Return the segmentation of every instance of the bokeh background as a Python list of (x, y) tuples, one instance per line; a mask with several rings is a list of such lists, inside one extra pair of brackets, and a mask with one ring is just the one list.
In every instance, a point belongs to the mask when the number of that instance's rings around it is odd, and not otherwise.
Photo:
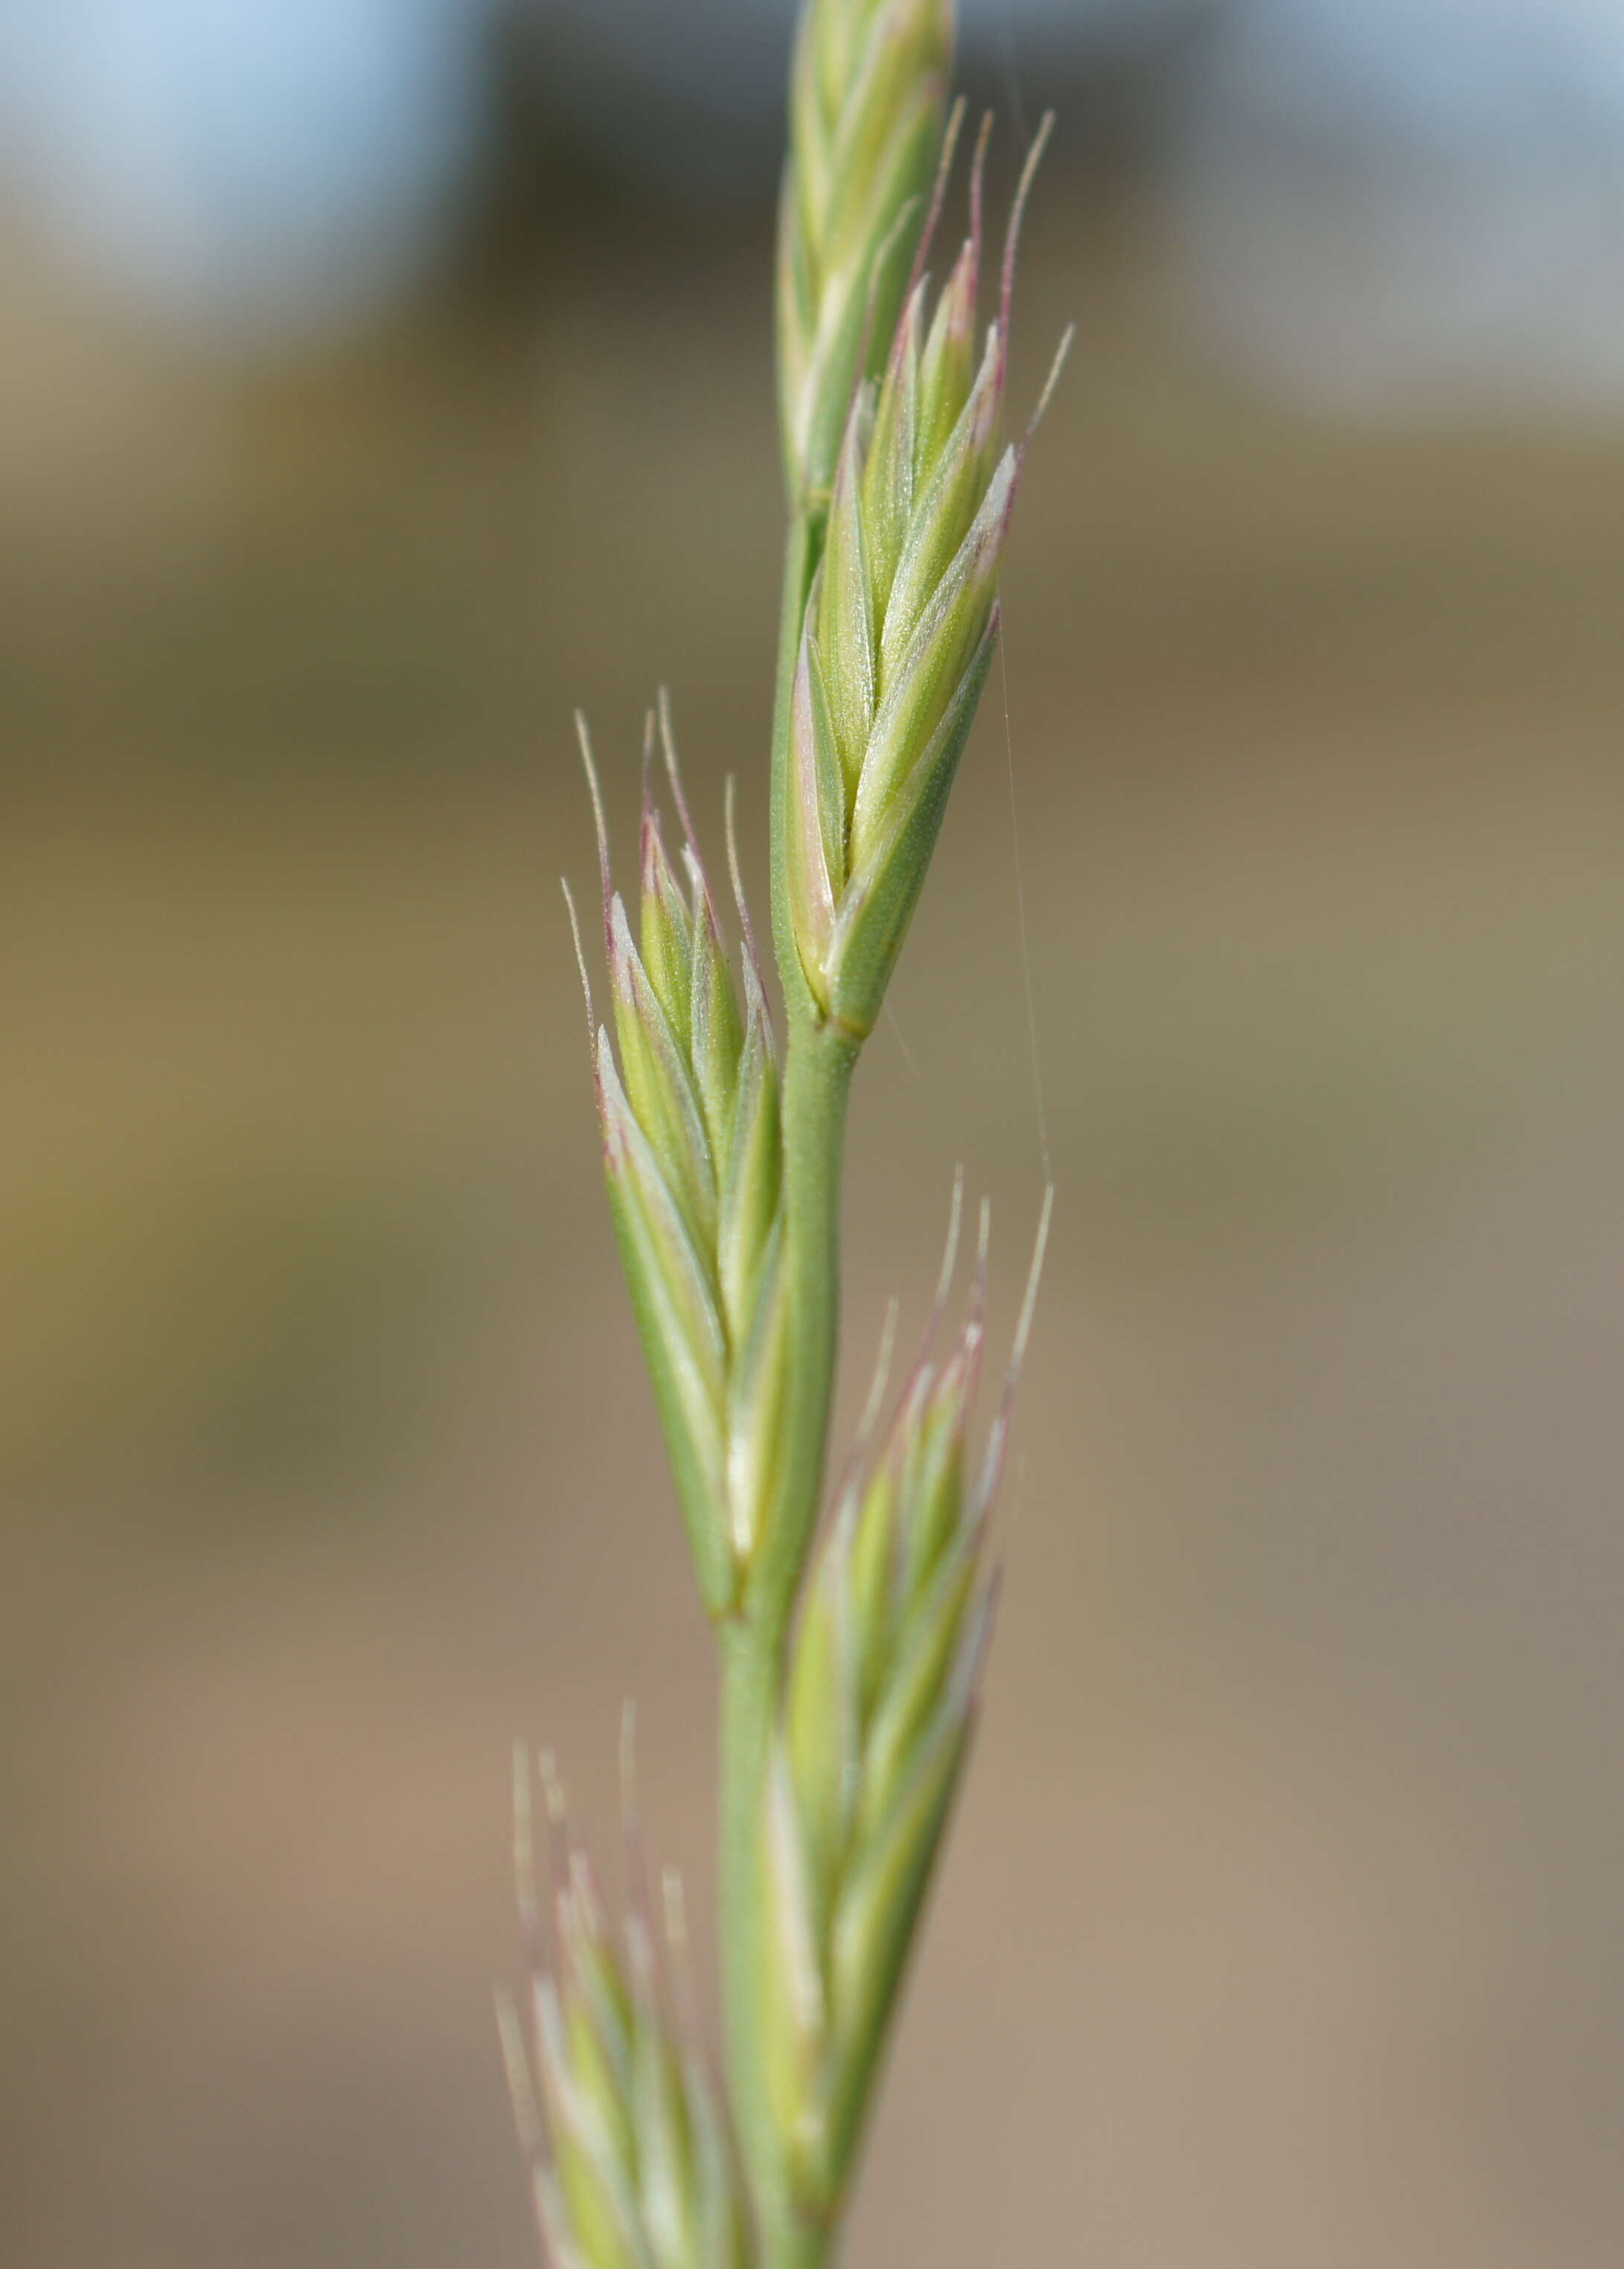
[[(850, 2244), (852, 2265), (1081, 2262), (1103, 2269), (1603, 2269), (1624, 2251), (1624, 1836), (1620, 1835), (1624, 1095), (1624, 21), (1613, 0), (966, 0), (968, 80), (997, 113), (1000, 182), (1046, 102), (1062, 124), (1031, 222), (1016, 349), (1029, 401), (1064, 321), (1080, 344), (1035, 456), (1007, 581), (1007, 646), (857, 1112), (849, 1208), (853, 1348), (867, 1348), (890, 1290), (919, 1318), (956, 1161), (997, 1200), (997, 1313), (1008, 1322), (1051, 1149), (1059, 1226), (1022, 1413), (1008, 1578), (983, 1741), (919, 1972)], [(569, 710), (590, 709), (625, 844), (644, 705), (668, 678), (696, 802), (713, 834), (728, 770), (759, 834), (779, 533), (767, 290), (786, 10), (749, 0), (13, 0), (0, 17), (0, 698), (4, 721), (3, 1226), (4, 2258), (31, 2269), (407, 2269), (535, 2258), (488, 2000), (517, 1964), (506, 1819), (511, 1737), (554, 1741), (585, 1823), (613, 1853), (619, 1704), (638, 1696), (648, 1829), (709, 1914), (712, 1679), (600, 1198), (579, 1007), (556, 876), (592, 872)]]

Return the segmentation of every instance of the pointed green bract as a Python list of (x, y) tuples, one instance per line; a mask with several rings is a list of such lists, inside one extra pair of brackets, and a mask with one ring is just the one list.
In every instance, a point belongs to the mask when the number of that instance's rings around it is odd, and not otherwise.
[(774, 1484), (779, 1434), (792, 1350), (788, 1332), (789, 1312), (783, 1282), (781, 1224), (775, 1222), (765, 1247), (746, 1335), (735, 1347), (730, 1368), (727, 1415), (727, 1511), (734, 1558), (740, 1569), (749, 1571), (760, 1543), (762, 1518)]
[[(616, 1034), (628, 1098), (670, 1187), (702, 1250), (715, 1242), (716, 1175), (694, 1077), (686, 1030), (675, 1027), (631, 937), (623, 902), (617, 895), (611, 901), (607, 943)], [(658, 947), (661, 924), (653, 933)]]
[(689, 1053), (712, 1159), (720, 1163), (725, 1157), (735, 1099), (743, 1038), (732, 974), (702, 871), (690, 854), (689, 881), (694, 908), (688, 961), (690, 972)]
[(777, 294), (781, 430), (787, 485), (796, 509), (825, 502), (854, 385), (883, 359), (920, 233), (942, 134), (954, 34), (951, 0), (811, 0), (801, 18), (792, 73), (790, 158), (781, 196)]
[(920, 326), (927, 287), (922, 283), (910, 297), (892, 350), (890, 372), (870, 419), (872, 430), (867, 448), (855, 451), (861, 472), (860, 514), (865, 533), (865, 555), (870, 579), (870, 622), (881, 625), (912, 515), (914, 490)]
[(840, 833), (844, 834), (844, 812), (857, 792), (876, 691), (877, 641), (860, 494), (868, 404), (866, 395), (860, 395), (842, 451), (818, 591), (819, 647), (826, 644), (842, 657), (842, 669), (824, 691), (841, 767)]
[(641, 833), (641, 894), (640, 923), (644, 962), (654, 990), (675, 1031), (683, 1031), (690, 1021), (694, 969), (694, 921), (663, 844), (658, 812), (650, 799), (646, 799)]
[(842, 898), (831, 935), (830, 968), (841, 979), (838, 1009), (852, 1030), (870, 1030), (898, 957), (926, 876), (996, 642), (998, 616), (995, 609), (942, 721), (914, 766), (906, 795), (897, 796)]
[(779, 1084), (769, 1013), (758, 978), (747, 959), (745, 983), (749, 1017), (736, 1069), (719, 1201), (718, 1260), (720, 1289), (732, 1345), (741, 1344), (756, 1308), (762, 1269), (780, 1211), (781, 1162)]
[(738, 1577), (725, 1517), (727, 1348), (706, 1269), (617, 1077), (606, 1035), (600, 1035), (597, 1087), (610, 1208), (705, 1604), (713, 1616), (726, 1612), (737, 1594)]
[(919, 463), (926, 466), (940, 459), (956, 419), (968, 395), (973, 373), (979, 258), (978, 237), (974, 235), (964, 244), (949, 282), (941, 292), (919, 360), (913, 445)]
[(971, 174), (972, 230), (933, 310), (924, 280), (907, 297), (880, 378), (860, 382), (845, 418), (820, 568), (810, 592), (790, 706), (788, 907), (801, 972), (819, 1014), (857, 1039), (871, 1031), (920, 888), (997, 634), (997, 585), (1017, 486), (1020, 453), (1000, 443), (1014, 234), (1031, 165), (1017, 199), (1000, 312), (976, 351), (984, 137)]

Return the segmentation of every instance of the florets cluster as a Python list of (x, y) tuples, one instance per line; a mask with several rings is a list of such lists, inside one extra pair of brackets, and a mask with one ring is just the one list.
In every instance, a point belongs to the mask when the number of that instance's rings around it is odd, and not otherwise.
[(790, 891), (801, 967), (818, 1010), (861, 1038), (871, 1030), (923, 882), (955, 773), (976, 709), (998, 631), (997, 584), (1024, 450), (1002, 440), (1010, 303), (1020, 214), (1044, 137), (1033, 147), (1015, 203), (1005, 254), (1001, 307), (978, 348), (978, 303), (981, 276), (983, 135), (971, 174), (971, 232), (932, 311), (926, 277), (910, 290), (882, 381), (860, 384), (847, 418), (820, 565), (807, 609), (794, 684), (791, 728)]

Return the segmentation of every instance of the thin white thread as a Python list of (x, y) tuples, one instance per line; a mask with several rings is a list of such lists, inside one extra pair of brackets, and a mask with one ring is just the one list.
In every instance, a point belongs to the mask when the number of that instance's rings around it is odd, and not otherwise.
[(999, 653), (1006, 731), (1007, 763), (1019, 932), (1026, 1005), (1029, 1049), (1041, 1163), (1045, 1186), (1052, 1186), (1054, 1179), (1034, 986), (1018, 813), (1005, 640), (1000, 626)]
[[(1004, 631), (1001, 623), (998, 646), (1006, 734), (1006, 750), (1020, 942), (1026, 1004), (1029, 1049), (1041, 1163), (1045, 1187), (1052, 1188), (1054, 1180), (1036, 1004), (1019, 824)], [(1026, 114), (1018, 78), (1015, 34), (1010, 9), (1007, 5), (1001, 12), (999, 40), (1000, 63), (1017, 146), (1027, 144)]]
[(900, 1022), (888, 999), (884, 1005), (883, 1012), (907, 1069), (916, 1083), (922, 1083), (922, 1076), (919, 1065), (904, 1033)]
[(1000, 65), (1018, 148), (1028, 142), (1025, 121), (1025, 111), (1017, 76), (1015, 37), (1010, 9), (1007, 4), (1002, 13), (999, 42)]

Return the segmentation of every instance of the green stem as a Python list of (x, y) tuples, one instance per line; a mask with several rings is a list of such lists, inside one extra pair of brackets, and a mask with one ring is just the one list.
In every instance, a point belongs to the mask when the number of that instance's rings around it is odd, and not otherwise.
[(742, 1614), (723, 1627), (721, 1921), (730, 2095), (756, 2200), (762, 2238), (760, 2269), (815, 2269), (827, 2258), (831, 2233), (805, 2221), (786, 2193), (761, 2062), (762, 1815), (765, 1775), (781, 1687), (787, 1631), (820, 1504), (838, 1345), (839, 1190), (845, 1111), (856, 1049), (840, 1035), (805, 1024), (792, 1031), (784, 1089), (786, 1255), (795, 1362), (781, 1440), (778, 1481), (762, 1556)]
[(759, 1934), (759, 1833), (766, 1766), (779, 1676), (778, 1649), (759, 1626), (740, 1616), (722, 1626), (720, 1884), (720, 1928), (726, 2019), (728, 2095), (763, 2236), (783, 2219), (770, 2111), (760, 2067), (757, 2009), (761, 1979)]
[(742, 1612), (724, 1627), (721, 1747), (721, 1953), (727, 2014), (729, 2091), (756, 2203), (761, 2237), (760, 2269), (819, 2269), (828, 2258), (832, 2233), (804, 2219), (787, 2193), (761, 2065), (761, 1823), (765, 1775), (781, 1687), (788, 1628), (821, 1501), (838, 1337), (840, 1187), (846, 1110), (857, 1046), (847, 1036), (817, 1023), (794, 945), (786, 886), (786, 812), (788, 790), (790, 701), (805, 601), (817, 556), (820, 528), (798, 514), (790, 529), (780, 635), (772, 758), (772, 884), (774, 938), (788, 1024), (783, 1094), (786, 1261), (794, 1361), (762, 1551)]
[(779, 1643), (789, 1623), (821, 1499), (838, 1339), (840, 1252), (840, 1193), (848, 1099), (859, 1044), (832, 1026), (816, 1027), (808, 1023), (792, 1030), (783, 1088), (786, 1261), (794, 1364), (777, 1452), (775, 1482), (759, 1563), (750, 1579), (749, 1613)]
[(746, 1610), (780, 1653), (820, 1502), (838, 1337), (841, 1179), (848, 1099), (859, 1044), (841, 1029), (822, 1024), (800, 964), (786, 886), (792, 692), (805, 602), (821, 543), (822, 525), (799, 514), (792, 523), (786, 558), (772, 750), (772, 910), (776, 954), (788, 1027), (782, 1098), (785, 1254), (794, 1361), (760, 1561), (751, 1576)]

